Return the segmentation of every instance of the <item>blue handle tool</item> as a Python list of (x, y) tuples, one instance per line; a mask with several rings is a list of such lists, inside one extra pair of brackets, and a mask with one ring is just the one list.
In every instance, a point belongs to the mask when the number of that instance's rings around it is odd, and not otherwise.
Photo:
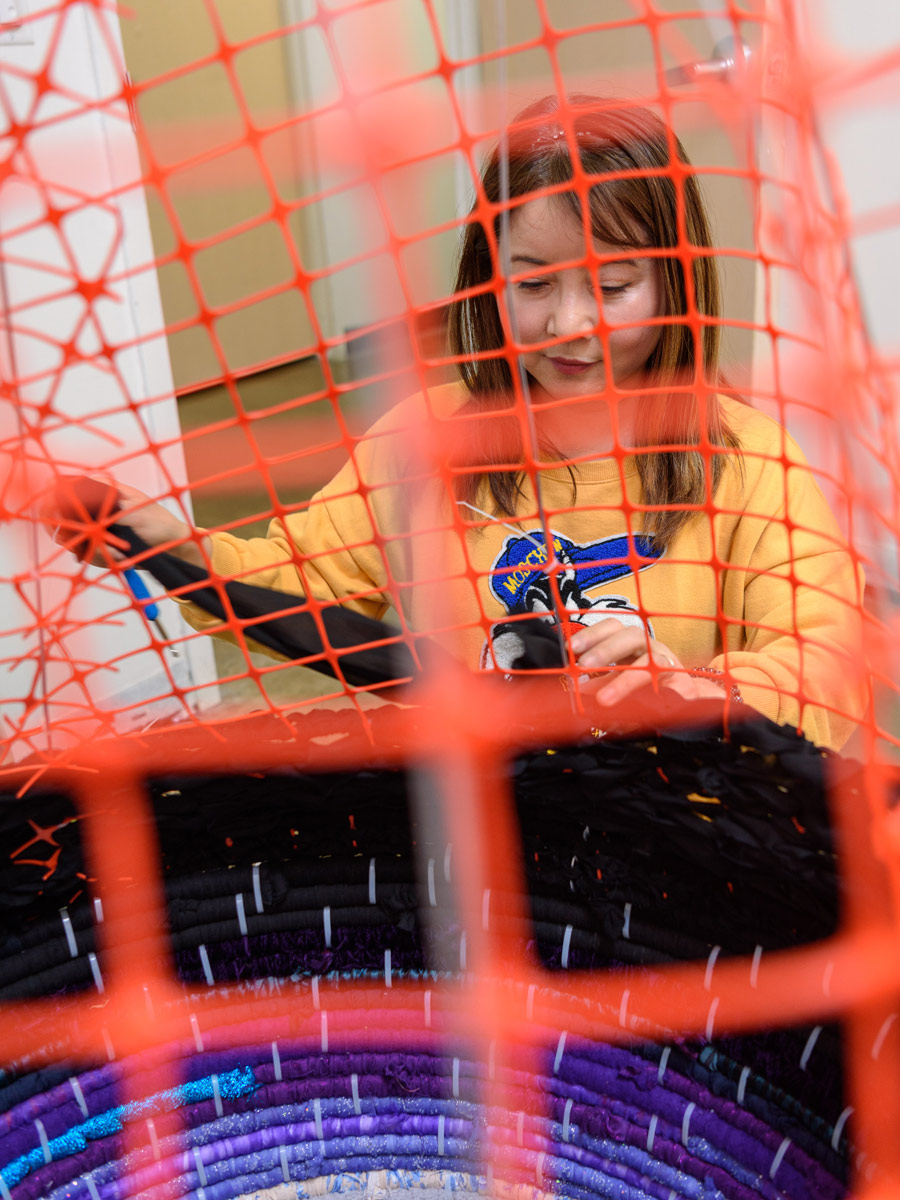
[(151, 595), (139, 573), (133, 569), (126, 569), (123, 574), (134, 597), (140, 601), (150, 601), (142, 607), (148, 620), (157, 621), (159, 614), (158, 606), (152, 600)]
[(157, 633), (162, 640), (168, 643), (167, 647), (175, 657), (179, 656), (179, 651), (171, 641), (159, 616), (159, 609), (152, 597), (139, 573), (134, 568), (127, 568), (123, 573), (128, 586), (135, 598), (141, 602), (147, 601), (141, 605), (147, 619), (155, 624)]

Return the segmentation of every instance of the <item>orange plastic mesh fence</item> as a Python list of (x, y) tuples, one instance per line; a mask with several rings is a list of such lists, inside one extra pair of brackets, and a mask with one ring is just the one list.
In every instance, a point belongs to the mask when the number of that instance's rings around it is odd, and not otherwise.
[[(529, 393), (547, 368), (535, 359), (565, 340), (553, 327), (527, 328), (515, 292), (542, 264), (504, 264), (504, 203), (477, 189), (481, 161), (519, 108), (544, 94), (603, 93), (647, 105), (687, 141), (694, 167), (683, 168), (666, 133), (678, 212), (677, 245), (636, 247), (637, 264), (680, 262), (686, 279), (684, 312), (617, 318), (602, 248), (591, 242), (553, 278), (588, 269), (607, 287), (591, 332), (606, 359), (677, 318), (698, 348), (710, 324), (724, 333), (729, 387), (798, 436), (842, 533), (821, 528), (818, 493), (785, 437), (743, 445), (744, 474), (778, 479), (777, 529), (740, 494), (707, 490), (692, 520), (707, 533), (669, 547), (667, 565), (692, 583), (655, 591), (654, 554), (636, 540), (648, 511), (629, 481), (634, 448), (613, 419), (606, 461), (619, 488), (616, 569), (630, 611), (699, 664), (669, 630), (692, 620), (751, 704), (824, 740), (850, 721), (853, 751), (868, 762), (867, 811), (833, 797), (849, 876), (886, 862), (892, 891), (851, 902), (837, 937), (754, 968), (742, 959), (717, 966), (713, 999), (702, 965), (671, 969), (669, 989), (630, 984), (630, 1011), (683, 1033), (842, 1015), (850, 1032), (854, 1141), (881, 1170), (857, 1194), (887, 1196), (900, 1186), (900, 1114), (895, 820), (888, 807), (896, 729), (897, 427), (890, 356), (869, 338), (853, 260), (861, 239), (894, 232), (900, 212), (890, 200), (856, 212), (822, 133), (838, 112), (894, 103), (900, 50), (847, 62), (790, 0), (724, 0), (715, 12), (636, 0), (594, 10), (545, 0), (497, 6), (398, 0), (298, 4), (293, 24), (278, 23), (271, 8), (204, 1), (183, 7), (184, 37), (152, 36), (155, 5), (120, 13), (131, 76), (125, 73), (114, 4), (81, 1), (33, 7), (0, 28), (4, 429), (6, 571), (0, 649), (8, 780), (65, 779), (89, 814), (104, 812), (95, 776), (123, 781), (140, 811), (140, 778), (179, 753), (181, 730), (146, 731), (160, 721), (210, 739), (190, 768), (213, 766), (223, 721), (233, 753), (250, 768), (271, 765), (273, 749), (241, 744), (241, 710), (299, 708), (329, 698), (358, 711), (359, 738), (315, 751), (321, 764), (364, 765), (380, 747), (365, 713), (381, 687), (347, 684), (338, 653), (325, 645), (335, 682), (256, 655), (245, 622), (229, 619), (234, 648), (218, 659), (169, 598), (136, 599), (121, 572), (77, 564), (48, 528), (47, 498), (60, 475), (101, 472), (160, 501), (194, 528), (257, 535), (268, 522), (321, 513), (309, 497), (350, 460), (334, 491), (336, 512), (356, 515), (327, 542), (283, 550), (269, 581), (312, 587), (308, 610), (321, 616), (332, 559), (341, 550), (358, 571), (339, 598), (374, 616), (394, 606), (404, 639), (425, 633), (455, 648), (472, 668), (509, 595), (548, 577), (543, 610), (590, 608), (598, 585), (578, 578), (602, 553), (558, 532), (586, 494), (565, 501), (536, 439)], [(524, 1005), (543, 975), (527, 960), (498, 980), (496, 934), (482, 929), (478, 907), (485, 889), (507, 887), (514, 840), (508, 798), (495, 786), (507, 756), (530, 737), (517, 722), (527, 704), (545, 707), (547, 741), (601, 721), (593, 694), (543, 680), (518, 690), (444, 666), (417, 685), (430, 722), (397, 717), (392, 728), (405, 754), (433, 764), (456, 800), (447, 817), (473, 846), (462, 910), (472, 937), (473, 990), (433, 998), (473, 1037), (529, 1040)], [(447, 409), (461, 402), (451, 383), (466, 363), (443, 343), (453, 259), (472, 194), (492, 248), (491, 292), (503, 317), (517, 458), (528, 500), (509, 522), (447, 500), (463, 444)], [(192, 1037), (190, 1018), (171, 970), (131, 959), (112, 939), (106, 947), (106, 1005), (31, 1003), (3, 1009), (3, 1055), (38, 1054), (77, 1024), (84, 1056), (97, 1056), (109, 1035), (125, 1051)], [(118, 878), (119, 830), (101, 818), (87, 823), (105, 907), (134, 911)], [(575, 1028), (583, 1003), (621, 1007), (620, 978), (572, 978), (572, 999), (558, 998), (547, 1022)], [(695, 176), (711, 196), (717, 248), (698, 246), (685, 225), (685, 176)], [(713, 255), (726, 273), (724, 317), (714, 318), (697, 292), (697, 261)], [(654, 386), (673, 403), (718, 383), (698, 367)], [(158, 889), (153, 846), (129, 843), (133, 888)], [(753, 523), (764, 553), (715, 541), (721, 522)], [(238, 1012), (238, 1000), (211, 990), (193, 1006), (204, 1018)], [(657, 441), (716, 457), (713, 441), (656, 429)], [(249, 568), (220, 540), (213, 563), (222, 578), (243, 578)], [(427, 396), (369, 439), (364, 430), (408, 395)], [(596, 466), (577, 438), (563, 446), (577, 475)], [(558, 138), (578, 145), (577, 113), (562, 104)], [(808, 546), (844, 565), (811, 572), (803, 560)], [(630, 397), (612, 378), (604, 382), (614, 416)], [(750, 659), (767, 646), (778, 665), (766, 675)], [(564, 359), (551, 369), (571, 382), (585, 366)], [(594, 180), (576, 170), (570, 189), (585, 199)], [(257, 1017), (275, 1016), (287, 1002), (259, 999)], [(854, 587), (860, 565), (870, 585), (865, 609)], [(658, 664), (643, 673), (651, 694), (662, 685)], [(738, 610), (727, 600), (737, 586), (751, 598)], [(694, 609), (678, 596), (717, 595)], [(362, 984), (346, 1003), (366, 1005)]]

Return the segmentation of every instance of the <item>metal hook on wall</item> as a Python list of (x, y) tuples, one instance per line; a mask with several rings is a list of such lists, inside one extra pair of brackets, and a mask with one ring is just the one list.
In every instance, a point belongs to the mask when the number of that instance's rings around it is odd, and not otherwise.
[(745, 71), (750, 65), (753, 55), (750, 45), (740, 36), (729, 35), (716, 43), (709, 59), (685, 64), (665, 71), (665, 80), (668, 86), (681, 86), (704, 80), (716, 80), (727, 83), (732, 82), (740, 71)]

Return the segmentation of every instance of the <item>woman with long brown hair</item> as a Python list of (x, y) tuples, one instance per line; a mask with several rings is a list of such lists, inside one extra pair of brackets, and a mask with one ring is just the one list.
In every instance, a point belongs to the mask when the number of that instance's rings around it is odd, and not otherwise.
[[(683, 148), (671, 130), (649, 110), (623, 102), (580, 96), (544, 99), (520, 113), (485, 165), (464, 233), (449, 331), (459, 381), (428, 390), (396, 407), (354, 448), (353, 461), (300, 512), (277, 516), (264, 540), (193, 530), (160, 506), (120, 484), (123, 517), (150, 545), (171, 544), (175, 552), (220, 574), (343, 605), (377, 618), (396, 607), (410, 636), (454, 629), (454, 648), (473, 665), (509, 671), (522, 661), (517, 623), (537, 618), (558, 627), (569, 664), (604, 706), (648, 685), (666, 684), (687, 698), (716, 696), (750, 704), (776, 721), (797, 725), (817, 743), (842, 745), (864, 703), (854, 682), (862, 581), (802, 454), (781, 427), (724, 390), (718, 363), (721, 317), (716, 261), (700, 190)], [(438, 468), (424, 460), (413, 432), (425, 424), (449, 447)], [(197, 628), (213, 629), (214, 620), (188, 606), (184, 612)]]

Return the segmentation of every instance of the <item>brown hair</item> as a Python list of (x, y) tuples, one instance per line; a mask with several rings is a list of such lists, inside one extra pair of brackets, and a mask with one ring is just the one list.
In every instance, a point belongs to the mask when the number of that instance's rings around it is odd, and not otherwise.
[[(667, 320), (645, 369), (655, 382), (654, 392), (640, 398), (636, 418), (636, 441), (651, 448), (636, 457), (647, 511), (643, 529), (665, 547), (692, 515), (690, 506), (703, 505), (715, 490), (725, 468), (724, 455), (715, 454), (703, 455), (700, 442), (731, 449), (738, 443), (723, 419), (714, 389), (722, 382), (718, 369), (720, 293), (715, 257), (710, 253), (692, 254), (685, 247), (711, 248), (710, 231), (700, 191), (681, 143), (656, 115), (644, 107), (576, 94), (561, 103), (555, 95), (532, 104), (515, 118), (506, 141), (491, 154), (482, 173), (479, 192), (464, 234), (449, 321), (450, 348), (470, 397), (462, 411), (468, 414), (510, 408), (515, 355), (510, 353), (495, 293), (503, 272), (494, 268), (503, 202), (552, 190), (583, 221), (582, 193), (586, 195), (592, 236), (615, 246), (673, 248), (673, 255), (658, 258), (664, 300), (663, 315), (675, 318), (694, 312), (713, 319), (704, 322), (698, 338), (688, 321)], [(457, 499), (473, 503), (486, 482), (499, 514), (514, 516), (524, 473), (490, 469), (493, 463), (521, 461), (521, 441), (515, 424), (515, 458), (489, 432), (480, 441), (475, 469), (456, 476)], [(663, 450), (664, 445), (698, 446), (697, 450)], [(690, 262), (691, 299), (683, 264)], [(579, 164), (573, 164), (571, 145), (577, 145)], [(507, 435), (515, 421), (499, 423)]]

